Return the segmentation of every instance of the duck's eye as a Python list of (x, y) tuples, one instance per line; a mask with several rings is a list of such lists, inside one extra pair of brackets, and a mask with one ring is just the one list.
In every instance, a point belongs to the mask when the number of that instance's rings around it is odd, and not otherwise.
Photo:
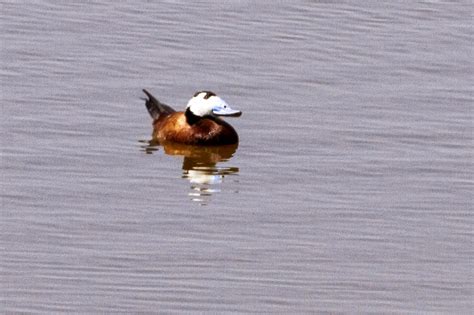
[(224, 108), (227, 108), (227, 105), (224, 105)]

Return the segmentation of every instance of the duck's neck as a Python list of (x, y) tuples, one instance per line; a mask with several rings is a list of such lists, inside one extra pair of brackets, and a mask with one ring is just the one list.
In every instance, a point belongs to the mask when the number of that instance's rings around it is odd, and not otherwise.
[(202, 118), (202, 117), (195, 115), (188, 107), (185, 112), (186, 119), (189, 125), (193, 125), (194, 124)]
[(219, 124), (221, 123), (221, 120), (219, 118), (209, 115), (207, 115), (203, 117), (195, 115), (188, 107), (185, 112), (186, 119), (189, 125), (192, 125), (199, 121), (203, 119), (209, 119)]

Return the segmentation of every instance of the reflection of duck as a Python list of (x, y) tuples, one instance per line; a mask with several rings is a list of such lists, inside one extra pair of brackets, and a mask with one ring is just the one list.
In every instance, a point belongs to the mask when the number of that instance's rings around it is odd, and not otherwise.
[[(191, 185), (189, 194), (193, 200), (205, 205), (213, 193), (221, 191), (219, 187), (223, 182), (225, 176), (230, 175), (236, 175), (239, 171), (239, 167), (227, 167), (219, 166), (218, 163), (229, 161), (238, 148), (238, 144), (218, 146), (203, 146), (179, 144), (180, 143), (164, 142), (163, 149), (166, 154), (174, 156), (183, 156), (182, 173), (182, 178), (188, 179)], [(148, 146), (144, 148), (145, 152), (150, 154), (158, 150), (159, 143), (151, 139)]]
[(216, 163), (230, 159), (236, 151), (238, 147), (238, 144), (225, 145), (219, 146), (205, 146), (189, 145), (177, 143), (167, 142), (163, 144), (163, 148), (166, 154), (171, 155), (180, 155), (185, 157), (185, 161), (194, 161), (193, 163), (203, 164), (210, 165), (215, 165)]
[(196, 145), (222, 145), (238, 143), (238, 135), (232, 126), (219, 118), (218, 116), (241, 116), (241, 111), (231, 109), (227, 103), (211, 91), (203, 91), (195, 93), (188, 103), (185, 112), (177, 112), (169, 106), (160, 102), (147, 91), (142, 90), (148, 97), (145, 104), (153, 120), (154, 131), (152, 137), (161, 143), (168, 142), (172, 142)]
[(163, 146), (166, 154), (173, 155), (180, 155), (184, 156), (182, 170), (183, 168), (183, 177), (189, 179), (191, 184), (202, 185), (209, 185), (220, 184), (224, 176), (226, 175), (238, 173), (239, 169), (236, 167), (216, 167), (217, 163), (229, 160), (236, 151), (238, 144), (222, 146), (206, 146), (208, 147), (184, 145), (172, 143), (168, 143)]

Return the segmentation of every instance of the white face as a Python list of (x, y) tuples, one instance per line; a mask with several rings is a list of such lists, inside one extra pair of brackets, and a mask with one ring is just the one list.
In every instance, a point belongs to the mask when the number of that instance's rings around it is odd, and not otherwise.
[(222, 99), (211, 92), (204, 91), (196, 93), (194, 97), (190, 99), (186, 107), (190, 109), (193, 114), (200, 117), (209, 116), (241, 116), (241, 111), (231, 109), (229, 105)]

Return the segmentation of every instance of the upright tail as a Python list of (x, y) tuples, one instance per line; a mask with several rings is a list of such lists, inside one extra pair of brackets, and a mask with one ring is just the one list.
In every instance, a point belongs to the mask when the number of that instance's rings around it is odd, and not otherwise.
[(171, 113), (175, 112), (175, 110), (169, 106), (158, 101), (154, 96), (150, 94), (147, 90), (143, 89), (143, 92), (147, 95), (148, 99), (144, 98), (141, 99), (145, 100), (145, 104), (150, 115), (153, 119), (158, 119), (162, 114), (167, 115), (171, 114)]

